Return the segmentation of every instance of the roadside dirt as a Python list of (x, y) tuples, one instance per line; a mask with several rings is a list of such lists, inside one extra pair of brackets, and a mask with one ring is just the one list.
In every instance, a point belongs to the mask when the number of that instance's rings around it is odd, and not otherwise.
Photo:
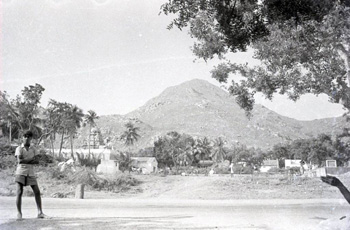
[[(223, 200), (236, 199), (342, 199), (340, 192), (335, 188), (322, 182), (319, 178), (298, 177), (294, 179), (289, 179), (284, 176), (278, 175), (235, 175), (233, 178), (228, 175), (222, 175), (206, 176), (202, 175), (194, 176), (169, 176), (147, 175), (132, 175), (142, 182), (142, 183), (126, 192), (120, 193), (100, 193), (92, 191), (86, 192), (87, 198), (105, 198), (130, 197), (143, 199), (144, 198), (181, 199)], [(349, 185), (350, 178), (346, 175), (340, 176), (345, 185)]]
[[(94, 190), (88, 187), (85, 190), (85, 198), (89, 199), (128, 198), (142, 199), (147, 198), (184, 199), (217, 200), (242, 199), (343, 199), (342, 195), (336, 188), (324, 183), (317, 177), (298, 177), (289, 178), (285, 175), (264, 174), (244, 175), (236, 175), (233, 177), (227, 174), (222, 175), (214, 174), (213, 176), (197, 175), (188, 176), (172, 175), (163, 176), (159, 174), (155, 175), (150, 175), (130, 174), (142, 183), (129, 189), (129, 190), (118, 193)], [(66, 194), (67, 198), (74, 197), (75, 191), (75, 187), (71, 185), (67, 185), (64, 181), (48, 179), (44, 177), (44, 172), (38, 172), (38, 179), (39, 185), (43, 197), (51, 197), (55, 193)], [(0, 171), (0, 196), (15, 196), (16, 187), (14, 181), (14, 176), (12, 171)], [(349, 173), (338, 176), (349, 189), (350, 187), (350, 174)], [(31, 188), (26, 188), (24, 192), (24, 196), (32, 196)]]

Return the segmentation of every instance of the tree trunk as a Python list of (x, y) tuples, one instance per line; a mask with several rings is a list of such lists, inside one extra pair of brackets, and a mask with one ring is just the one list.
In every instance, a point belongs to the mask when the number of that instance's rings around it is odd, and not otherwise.
[(50, 141), (52, 149), (53, 156), (55, 156), (54, 149), (54, 140), (53, 135), (55, 134), (51, 134), (50, 137)]
[(62, 133), (60, 145), (59, 154), (60, 156), (61, 152), (63, 146), (64, 134), (64, 129), (62, 129)]
[(9, 143), (11, 146), (12, 136), (12, 126), (10, 121), (9, 123)]
[(89, 130), (88, 143), (88, 149), (89, 151), (88, 151), (90, 155), (90, 143), (91, 131), (91, 125), (89, 126)]
[(344, 61), (347, 73), (348, 86), (350, 87), (350, 57), (349, 52), (345, 49), (341, 51)]
[[(345, 49), (344, 45), (342, 45), (337, 48), (339, 48), (338, 51), (340, 55), (344, 61), (346, 70), (347, 82), (348, 89), (349, 95), (350, 93), (350, 58), (349, 51)], [(341, 99), (340, 104), (342, 104), (348, 111), (349, 113), (350, 109), (350, 97), (348, 94)]]
[(75, 161), (74, 152), (73, 145), (74, 137), (73, 139), (73, 134), (70, 135), (71, 150), (71, 156), (74, 161)]
[(86, 185), (82, 184), (78, 184), (76, 188), (75, 194), (75, 198), (78, 199), (84, 199), (84, 186)]

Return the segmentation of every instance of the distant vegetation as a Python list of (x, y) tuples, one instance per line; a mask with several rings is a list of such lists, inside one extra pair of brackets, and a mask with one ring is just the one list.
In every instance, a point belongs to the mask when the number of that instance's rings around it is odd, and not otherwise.
[(294, 140), (288, 143), (275, 145), (271, 150), (264, 150), (253, 148), (249, 148), (245, 145), (239, 144), (232, 146), (225, 146), (225, 142), (219, 138), (213, 141), (206, 138), (200, 138), (196, 139), (189, 135), (185, 134), (180, 134), (174, 131), (167, 134), (154, 142), (154, 147), (145, 149), (139, 151), (138, 155), (145, 156), (152, 156), (156, 157), (161, 167), (167, 166), (171, 167), (184, 166), (199, 166), (199, 162), (209, 160), (217, 164), (226, 160), (236, 164), (243, 162), (249, 167), (257, 168), (261, 166), (264, 160), (269, 159), (278, 159), (280, 163), (280, 167), (284, 167), (284, 159), (299, 159), (317, 166), (324, 166), (326, 160), (331, 159), (336, 159), (339, 166), (345, 166), (350, 159), (350, 141), (349, 143), (350, 134), (346, 128), (344, 132), (333, 137), (325, 134), (322, 134), (315, 138)]
[[(260, 167), (264, 159), (278, 159), (282, 168), (285, 159), (299, 159), (322, 167), (326, 159), (336, 159), (339, 166), (346, 165), (350, 158), (349, 129), (344, 129), (343, 133), (333, 136), (322, 134), (315, 138), (294, 140), (287, 143), (274, 145), (270, 150), (262, 150), (258, 148), (251, 148), (239, 143), (228, 146), (226, 140), (221, 137), (210, 139), (206, 137), (199, 138), (186, 134), (181, 134), (175, 131), (170, 132), (154, 141), (153, 145), (135, 152), (127, 151), (120, 151), (118, 158), (122, 171), (129, 170), (132, 156), (149, 156), (156, 157), (160, 168), (171, 167), (196, 166), (201, 167), (201, 163), (210, 161), (214, 166), (226, 161), (238, 164), (243, 162), (247, 167), (256, 168)], [(90, 149), (90, 138), (96, 126), (96, 120), (100, 118), (92, 109), (86, 114), (75, 105), (55, 101), (51, 99), (46, 109), (40, 106), (40, 100), (44, 89), (40, 84), (23, 88), (21, 95), (17, 95), (16, 99), (10, 99), (6, 92), (1, 92), (0, 103), (0, 126), (4, 136), (11, 140), (18, 139), (24, 130), (32, 129), (38, 139), (39, 145), (43, 140), (46, 146), (55, 149), (54, 142), (58, 138), (61, 150), (63, 142), (69, 140), (72, 152), (71, 157), (82, 165), (95, 169), (100, 160), (93, 156), (75, 155), (80, 159), (74, 159), (73, 144), (79, 129), (84, 125), (89, 125), (88, 141), (87, 145)], [(126, 146), (133, 146), (140, 138), (140, 128), (128, 121), (125, 125), (125, 131), (117, 139), (122, 140)], [(1, 151), (2, 162), (1, 167), (11, 166), (11, 162), (6, 159), (8, 155), (14, 151), (8, 142), (4, 140)]]

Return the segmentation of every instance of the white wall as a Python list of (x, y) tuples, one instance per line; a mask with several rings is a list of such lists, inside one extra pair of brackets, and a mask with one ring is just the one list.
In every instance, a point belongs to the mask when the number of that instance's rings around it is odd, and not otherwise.
[[(90, 149), (90, 153), (94, 155), (95, 157), (99, 157), (103, 159), (108, 160), (110, 159), (111, 151), (111, 149)], [(89, 150), (87, 149), (73, 149), (75, 155), (75, 153), (84, 154), (84, 156), (85, 156), (89, 154)], [(60, 153), (67, 157), (70, 157), (71, 151), (71, 149), (62, 149)], [(57, 155), (58, 157), (59, 149), (54, 149), (54, 153), (56, 157)], [(47, 149), (48, 152), (52, 152), (52, 149)]]

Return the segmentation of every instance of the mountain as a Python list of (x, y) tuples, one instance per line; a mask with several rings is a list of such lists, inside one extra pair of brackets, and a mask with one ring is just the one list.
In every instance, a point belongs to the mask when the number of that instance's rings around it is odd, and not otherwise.
[(227, 141), (228, 145), (234, 144), (239, 142), (251, 147), (258, 147), (264, 149), (270, 148), (275, 144), (301, 138), (308, 138), (316, 136), (321, 133), (339, 133), (344, 125), (345, 120), (341, 117), (337, 118), (323, 119), (311, 121), (300, 121), (282, 116), (260, 105), (256, 105), (252, 113), (253, 115), (250, 120), (246, 117), (245, 112), (238, 106), (233, 97), (229, 95), (226, 91), (203, 80), (195, 79), (166, 89), (158, 96), (150, 100), (144, 105), (136, 110), (123, 116), (119, 115), (102, 116), (97, 122), (103, 136), (108, 136), (112, 135), (112, 140), (118, 148), (123, 148), (122, 143), (118, 138), (124, 130), (124, 124), (131, 120), (140, 130), (141, 137), (134, 147), (135, 149), (153, 146), (153, 141), (159, 136), (164, 135), (170, 131), (189, 134), (196, 137), (207, 137), (211, 139), (221, 137)]

